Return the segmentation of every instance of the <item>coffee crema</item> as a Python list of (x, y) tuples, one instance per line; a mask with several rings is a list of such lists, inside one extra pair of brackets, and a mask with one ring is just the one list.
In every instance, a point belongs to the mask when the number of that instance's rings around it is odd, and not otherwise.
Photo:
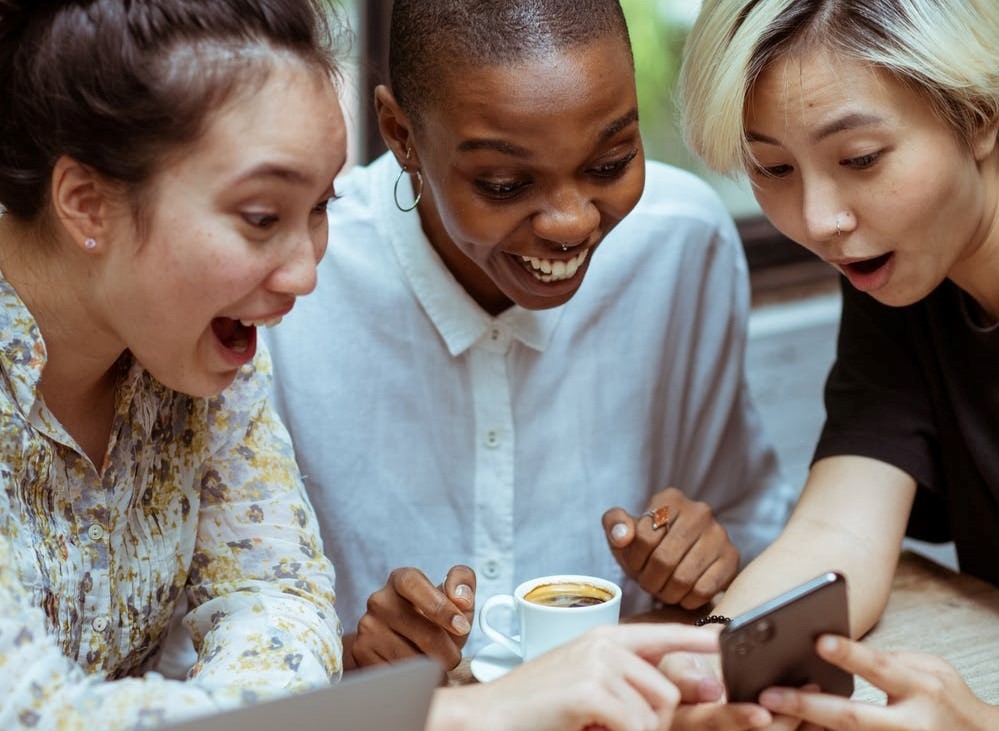
[(581, 582), (560, 582), (540, 585), (532, 589), (523, 596), (525, 600), (532, 603), (545, 606), (570, 608), (590, 606), (600, 604), (610, 600), (614, 595), (612, 591), (589, 583)]

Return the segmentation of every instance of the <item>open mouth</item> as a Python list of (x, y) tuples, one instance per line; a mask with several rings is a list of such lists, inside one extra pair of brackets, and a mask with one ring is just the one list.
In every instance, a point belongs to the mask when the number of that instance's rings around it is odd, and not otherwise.
[(225, 348), (237, 354), (244, 354), (255, 344), (256, 334), (256, 327), (235, 319), (224, 317), (217, 317), (212, 320), (211, 327), (215, 335)]
[(891, 252), (870, 259), (858, 261), (843, 265), (844, 268), (861, 275), (868, 275), (876, 271), (886, 264), (892, 256)]

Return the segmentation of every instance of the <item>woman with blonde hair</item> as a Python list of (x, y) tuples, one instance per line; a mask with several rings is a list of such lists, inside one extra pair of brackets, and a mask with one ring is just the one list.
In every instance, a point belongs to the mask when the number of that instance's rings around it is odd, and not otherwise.
[[(682, 78), (688, 144), (716, 171), (747, 171), (762, 210), (780, 231), (835, 267), (843, 276), (843, 308), (837, 358), (826, 385), (826, 419), (805, 490), (782, 536), (736, 579), (715, 611), (728, 616), (832, 567), (848, 576), (852, 636), (860, 636), (874, 624), (886, 604), (903, 534), (955, 542), (961, 569), (999, 584), (999, 452), (994, 448), (999, 434), (999, 66), (999, 7), (988, 0), (707, 0), (689, 39)], [(887, 691), (888, 707), (863, 706), (820, 694), (781, 689), (763, 693), (761, 704), (830, 729), (997, 728), (999, 711), (977, 700), (951, 666), (938, 658), (908, 654), (881, 654), (849, 640), (826, 637), (817, 646), (824, 657)]]

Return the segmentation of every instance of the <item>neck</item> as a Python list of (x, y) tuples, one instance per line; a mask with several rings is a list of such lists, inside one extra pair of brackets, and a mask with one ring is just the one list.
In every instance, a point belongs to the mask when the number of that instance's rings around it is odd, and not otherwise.
[(513, 303), (495, 284), (489, 276), (473, 261), (466, 256), (454, 243), (447, 232), (440, 217), (428, 184), (424, 190), (424, 195), (418, 208), (424, 233), (446, 266), (458, 282), (475, 301), (490, 315), (495, 316), (509, 308)]
[(70, 406), (93, 406), (95, 401), (105, 401), (114, 374), (112, 368), (124, 350), (122, 343), (108, 330), (103, 328), (98, 306), (102, 284), (91, 261), (70, 242), (44, 235), (38, 227), (4, 216), (0, 221), (0, 271), (17, 293), (35, 320), (46, 347), (47, 360), (43, 370), (41, 389), (48, 406), (57, 415)]
[(999, 151), (994, 151), (983, 163), (984, 203), (981, 223), (969, 248), (970, 253), (959, 261), (949, 273), (949, 278), (975, 300), (990, 321), (999, 321)]

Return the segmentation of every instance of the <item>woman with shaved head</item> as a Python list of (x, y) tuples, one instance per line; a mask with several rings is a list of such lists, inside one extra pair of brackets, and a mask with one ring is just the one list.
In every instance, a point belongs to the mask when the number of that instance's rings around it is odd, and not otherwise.
[(316, 295), (269, 337), (277, 372), (276, 401), (290, 428), (331, 556), (342, 557), (337, 600), (347, 630), (348, 662), (366, 665), (425, 652), (454, 667), (471, 632), (470, 652), (484, 644), (471, 622), (474, 604), (542, 573), (588, 573), (610, 578), (624, 586), (624, 615), (665, 603), (697, 609), (728, 584), (742, 558), (751, 558), (778, 533), (789, 501), (749, 397), (743, 371), (748, 291), (745, 260), (732, 222), (711, 189), (690, 174), (644, 159), (629, 36), (618, 0), (397, 0), (392, 13), (389, 85), (377, 88), (374, 102), (388, 154), (342, 180), (343, 199), (330, 209), (335, 242), (324, 262)]

